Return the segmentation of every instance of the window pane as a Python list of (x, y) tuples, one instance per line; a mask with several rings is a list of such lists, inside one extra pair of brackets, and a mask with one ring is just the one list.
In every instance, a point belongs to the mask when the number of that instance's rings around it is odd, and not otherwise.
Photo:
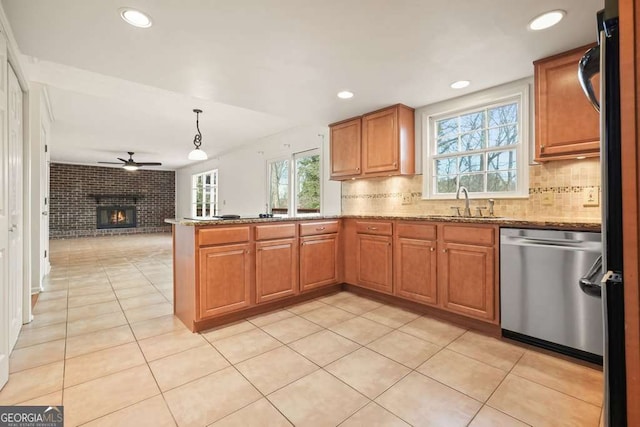
[(488, 163), (488, 170), (501, 170), (516, 169), (516, 150), (509, 150), (511, 151), (491, 152), (487, 153)]
[(437, 193), (456, 193), (457, 187), (456, 176), (437, 176)]
[(459, 133), (458, 128), (458, 118), (456, 118), (441, 120), (436, 122), (437, 134), (437, 140), (443, 139), (447, 139), (449, 137), (455, 136)]
[(504, 125), (509, 124), (517, 123), (518, 118), (517, 103), (507, 105), (503, 106), (494, 108), (488, 110), (489, 122), (489, 127), (495, 127)]
[(296, 158), (295, 163), (295, 168), (297, 180), (296, 197), (296, 201), (297, 213), (320, 213), (320, 155), (314, 155)]
[(289, 161), (287, 160), (273, 161), (269, 164), (270, 190), (269, 196), (270, 200), (271, 213), (280, 214), (284, 214), (288, 213), (289, 175), (288, 169)]
[(517, 174), (516, 171), (504, 171), (506, 172), (487, 173), (487, 191), (492, 192), (497, 192), (516, 191), (516, 178)]
[(468, 156), (464, 156), (460, 157), (459, 168), (460, 173), (464, 173), (480, 171), (484, 170), (483, 159), (484, 155), (480, 154), (478, 155)]
[(460, 185), (466, 187), (469, 192), (484, 192), (484, 184), (485, 174), (475, 174), (471, 175), (460, 175)]
[(485, 132), (483, 131), (477, 131), (468, 133), (461, 136), (461, 151), (470, 151), (484, 148)]
[(439, 138), (437, 148), (438, 154), (443, 154), (454, 153), (458, 151), (458, 136), (452, 138), (448, 137), (441, 140)]
[(518, 143), (518, 130), (517, 125), (509, 125), (491, 129), (489, 129), (489, 147), (493, 147), (509, 145)]
[(449, 175), (457, 173), (457, 158), (450, 158), (440, 159), (436, 160), (436, 175)]
[(485, 128), (484, 121), (485, 123), (485, 116), (484, 111), (480, 111), (460, 116), (460, 132), (462, 133), (471, 131), (478, 130)]

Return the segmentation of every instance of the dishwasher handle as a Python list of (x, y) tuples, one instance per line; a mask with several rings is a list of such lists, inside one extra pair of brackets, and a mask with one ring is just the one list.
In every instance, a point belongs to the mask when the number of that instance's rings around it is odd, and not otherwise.
[(540, 244), (556, 245), (573, 244), (578, 244), (583, 243), (583, 240), (565, 239), (552, 238), (532, 237), (523, 237), (520, 239), (525, 242)]
[(579, 285), (582, 291), (588, 295), (596, 297), (601, 297), (602, 291), (601, 283), (602, 269), (602, 256), (599, 256), (584, 277), (579, 280)]

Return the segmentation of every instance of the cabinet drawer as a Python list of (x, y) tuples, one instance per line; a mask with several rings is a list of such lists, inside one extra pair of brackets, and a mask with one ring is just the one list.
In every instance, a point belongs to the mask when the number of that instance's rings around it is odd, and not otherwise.
[(356, 229), (357, 233), (366, 234), (370, 234), (392, 236), (392, 222), (374, 222), (356, 221)]
[(279, 224), (263, 225), (259, 225), (255, 227), (255, 240), (266, 240), (271, 239), (290, 238), (295, 237), (295, 224), (291, 223), (289, 224)]
[(489, 246), (495, 245), (495, 229), (482, 227), (451, 225), (443, 225), (443, 237), (444, 241), (449, 242), (475, 244)]
[(300, 235), (305, 236), (321, 234), (338, 233), (338, 220), (334, 221), (312, 222), (304, 223), (300, 224)]
[(245, 242), (250, 240), (250, 226), (244, 226), (242, 227), (227, 227), (204, 229), (199, 230), (198, 237), (198, 241), (200, 246)]
[(409, 223), (398, 223), (396, 227), (396, 234), (398, 237), (423, 240), (436, 240), (436, 226), (434, 225), (415, 224)]

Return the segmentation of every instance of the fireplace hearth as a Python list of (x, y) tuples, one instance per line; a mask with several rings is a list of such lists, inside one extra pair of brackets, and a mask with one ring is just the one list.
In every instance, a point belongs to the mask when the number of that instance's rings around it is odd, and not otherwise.
[(97, 220), (97, 228), (100, 229), (123, 228), (132, 228), (137, 226), (136, 215), (136, 206), (96, 206)]

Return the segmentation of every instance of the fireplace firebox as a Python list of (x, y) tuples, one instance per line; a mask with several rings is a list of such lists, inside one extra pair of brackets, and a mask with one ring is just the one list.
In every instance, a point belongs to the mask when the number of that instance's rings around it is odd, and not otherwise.
[(124, 228), (129, 228), (136, 227), (137, 223), (136, 218), (136, 206), (97, 206), (97, 229)]

